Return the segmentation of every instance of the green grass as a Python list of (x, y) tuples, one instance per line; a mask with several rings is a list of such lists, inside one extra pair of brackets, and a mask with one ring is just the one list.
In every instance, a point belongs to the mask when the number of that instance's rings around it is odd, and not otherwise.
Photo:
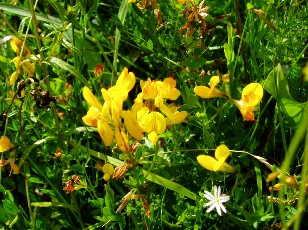
[[(191, 13), (202, 1), (195, 0), (195, 7), (191, 2), (181, 5), (175, 1), (157, 1), (157, 5), (142, 6), (142, 1), (128, 4), (127, 0), (105, 1), (60, 1), (54, 0), (34, 2), (30, 1), (19, 1), (14, 6), (12, 1), (0, 2), (0, 137), (7, 136), (13, 145), (9, 150), (1, 151), (0, 190), (0, 229), (231, 229), (303, 229), (308, 226), (307, 217), (308, 131), (307, 82), (303, 81), (302, 69), (308, 63), (308, 12), (306, 1), (262, 1), (255, 3), (247, 1), (205, 1), (202, 6), (207, 15), (203, 20), (198, 12)], [(146, 137), (141, 140), (130, 137), (130, 147), (139, 143), (134, 151), (122, 152), (113, 138), (112, 146), (106, 146), (95, 127), (87, 126), (82, 119), (90, 107), (82, 95), (84, 86), (89, 87), (100, 103), (105, 104), (100, 89), (115, 86), (118, 78), (125, 67), (136, 76), (136, 83), (123, 104), (123, 110), (131, 109), (137, 96), (141, 91), (140, 82), (150, 78), (156, 82), (172, 76), (181, 95), (175, 101), (167, 100), (165, 104), (175, 103), (179, 111), (187, 111), (187, 117), (183, 122), (169, 127), (159, 135), (159, 141), (153, 146)], [(262, 101), (255, 109), (255, 122), (244, 120), (233, 99), (240, 101), (243, 89), (250, 83), (260, 83), (264, 89)], [(221, 143), (229, 147), (231, 153), (226, 162), (236, 169), (238, 173), (213, 172), (202, 167), (197, 161), (198, 154), (214, 156), (215, 150)], [(221, 217), (214, 211), (207, 213), (203, 205), (209, 201), (202, 196), (206, 191), (213, 192), (214, 185), (221, 186), (223, 193), (231, 197), (225, 205), (227, 212)], [(222, 76), (229, 73), (230, 83), (221, 82), (215, 87), (228, 95), (220, 98), (203, 99), (194, 93), (195, 86), (207, 86), (212, 76)], [(97, 168), (97, 163), (103, 166), (107, 162), (126, 170), (122, 178), (103, 180), (104, 172)], [(10, 85), (10, 77), (17, 69), (12, 61), (16, 56), (24, 59), (20, 65), (35, 64), (35, 71), (32, 77), (21, 68), (15, 83)], [(24, 51), (28, 48), (33, 55), (26, 57), (14, 51), (10, 44), (14, 36), (24, 41)], [(271, 182), (267, 182), (268, 175), (277, 169), (281, 171), (280, 175)], [(95, 72), (96, 64), (104, 67), (104, 73), (98, 77)], [(297, 180), (295, 186), (287, 182), (291, 175)], [(279, 183), (282, 188), (278, 191), (269, 189)], [(66, 193), (68, 183), (72, 183), (74, 190)], [(12, 169), (18, 168), (20, 172), (16, 175)], [(61, 157), (55, 157), (56, 151), (61, 152)], [(163, 21), (158, 20), (160, 13)]]

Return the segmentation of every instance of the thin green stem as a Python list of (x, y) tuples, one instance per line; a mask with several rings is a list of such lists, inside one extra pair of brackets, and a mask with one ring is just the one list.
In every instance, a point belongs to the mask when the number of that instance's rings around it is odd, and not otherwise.
[[(48, 91), (51, 92), (50, 81), (49, 82), (48, 72), (45, 64), (44, 61), (45, 60), (43, 50), (42, 52), (42, 47), (40, 37), (39, 37), (37, 24), (38, 22), (36, 19), (35, 13), (35, 9), (38, 0), (36, 2), (34, 6), (32, 0), (29, 0), (29, 4), (32, 17), (33, 24), (35, 36), (36, 41), (38, 49), (40, 56), (40, 60), (39, 58), (40, 65), (43, 71), (44, 77), (45, 75), (45, 80), (47, 88)], [(53, 112), (55, 124), (58, 131), (60, 128), (58, 118), (55, 106), (53, 103), (51, 106)]]

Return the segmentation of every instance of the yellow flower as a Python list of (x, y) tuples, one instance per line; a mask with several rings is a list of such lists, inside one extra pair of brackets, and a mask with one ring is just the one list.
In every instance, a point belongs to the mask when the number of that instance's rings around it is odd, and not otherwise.
[(102, 95), (105, 101), (103, 105), (99, 102), (95, 96), (88, 87), (84, 87), (83, 92), (83, 96), (86, 101), (91, 105), (87, 113), (82, 119), (87, 125), (97, 127), (98, 132), (106, 146), (112, 145), (114, 138), (116, 142), (120, 149), (124, 152), (128, 152), (130, 148), (128, 141), (128, 137), (125, 131), (123, 130), (122, 125), (121, 117), (125, 118), (124, 119), (124, 123), (128, 132), (134, 137), (140, 139), (143, 137), (142, 130), (139, 126), (137, 121), (136, 114), (128, 112), (127, 111), (123, 113), (122, 109), (123, 105), (123, 102), (127, 99), (129, 91), (134, 87), (136, 81), (135, 76), (132, 72), (128, 72), (128, 68), (124, 68), (117, 81), (115, 86), (112, 87), (107, 90), (103, 88), (101, 90)]
[(173, 117), (173, 119), (168, 119), (170, 117), (167, 117), (167, 121), (167, 125), (171, 125), (178, 124), (185, 120), (188, 114), (186, 111), (184, 111), (178, 112), (177, 107), (172, 104), (169, 108)]
[(105, 145), (106, 146), (110, 146), (112, 144), (113, 140), (113, 132), (111, 128), (108, 123), (101, 120), (98, 120), (97, 126), (98, 130), (98, 132), (103, 141)]
[(209, 98), (222, 97), (226, 95), (221, 91), (215, 88), (218, 83), (220, 82), (219, 77), (220, 76), (213, 76), (210, 80), (210, 87), (204, 86), (197, 86), (194, 88), (194, 92), (199, 96), (203, 98)]
[[(12, 61), (15, 65), (17, 69), (17, 71), (12, 74), (10, 78), (10, 85), (14, 84), (17, 79), (18, 75), (19, 72), (20, 74), (22, 69), (29, 75), (27, 76), (33, 76), (33, 75), (35, 71), (35, 66), (33, 62), (24, 60), (26, 59), (32, 56), (32, 55), (29, 48), (25, 45), (23, 46), (23, 42), (23, 41), (18, 38), (15, 37), (11, 39), (10, 44), (12, 48), (17, 54), (17, 55)], [(23, 52), (21, 55), (22, 48), (23, 47)]]
[(244, 120), (249, 121), (255, 121), (254, 116), (254, 108), (259, 104), (262, 99), (263, 95), (263, 89), (261, 84), (257, 83), (251, 83), (244, 88), (242, 92), (242, 99), (240, 100), (234, 100), (235, 104), (239, 109), (242, 115)]
[(8, 150), (13, 147), (13, 146), (10, 141), (10, 139), (6, 136), (1, 136), (0, 141), (0, 152), (4, 152)]
[(102, 168), (102, 169), (104, 173), (103, 179), (106, 181), (109, 181), (111, 176), (113, 175), (114, 169), (113, 165), (109, 164), (111, 163), (106, 163)]
[(132, 111), (137, 114), (137, 120), (140, 126), (148, 134), (148, 138), (154, 145), (158, 140), (158, 135), (163, 133), (166, 129), (167, 121), (168, 125), (177, 124), (183, 121), (187, 117), (187, 112), (183, 111), (179, 113), (174, 105), (170, 106), (166, 104), (166, 100), (176, 100), (180, 95), (180, 91), (176, 87), (176, 81), (172, 77), (164, 78), (164, 81), (158, 81), (152, 80), (148, 78), (147, 81), (141, 81), (140, 84), (142, 91), (137, 97), (134, 102), (133, 106)]
[(149, 79), (145, 82), (141, 80), (140, 82), (141, 90), (142, 88), (142, 93), (139, 95), (142, 95), (144, 100), (155, 99), (155, 98), (157, 95), (158, 94), (156, 82), (155, 81), (151, 81), (151, 79), (147, 78)]
[(207, 169), (215, 172), (219, 171), (231, 173), (235, 173), (236, 171), (236, 169), (231, 166), (227, 163), (225, 161), (230, 154), (230, 152), (227, 146), (225, 145), (221, 145), (216, 149), (215, 154), (215, 158), (205, 155), (200, 155), (197, 157), (197, 161), (198, 161), (200, 165)]
[(164, 131), (165, 133), (166, 125), (166, 120), (164, 116), (161, 113), (157, 112), (149, 112), (149, 109), (146, 107), (141, 108), (137, 113), (137, 117), (139, 124), (143, 130), (144, 129), (148, 134), (148, 138), (154, 145), (158, 140), (158, 135), (163, 133)]
[(142, 139), (144, 135), (143, 134), (144, 130), (140, 127), (136, 116), (137, 116), (136, 114), (131, 111), (123, 111), (122, 114), (122, 118), (123, 116), (125, 126), (129, 134), (133, 137), (140, 140), (141, 139)]
[(128, 141), (128, 137), (126, 133), (119, 127), (115, 127), (115, 139), (118, 146), (122, 152), (126, 153), (130, 151), (131, 149)]
[(128, 0), (128, 3), (132, 3), (136, 2), (136, 0)]
[(176, 100), (180, 95), (180, 91), (174, 87), (176, 87), (176, 81), (171, 77), (167, 77), (169, 78), (165, 78), (163, 82), (159, 81), (156, 81), (157, 89), (158, 93), (161, 97), (161, 98), (165, 99)]
[(86, 101), (92, 106), (96, 107), (98, 110), (102, 110), (102, 106), (95, 96), (89, 88), (85, 86), (83, 89), (83, 96)]

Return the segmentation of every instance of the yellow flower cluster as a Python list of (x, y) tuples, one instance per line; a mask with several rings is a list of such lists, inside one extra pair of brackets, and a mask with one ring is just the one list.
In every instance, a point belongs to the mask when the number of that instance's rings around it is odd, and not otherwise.
[[(263, 95), (263, 88), (261, 84), (257, 83), (253, 83), (249, 84), (243, 89), (242, 94), (242, 98), (239, 100), (235, 100), (231, 98), (226, 94), (216, 88), (215, 88), (220, 81), (218, 76), (213, 76), (210, 80), (210, 87), (204, 86), (197, 86), (194, 88), (194, 92), (199, 96), (203, 98), (227, 97), (234, 102), (234, 103), (239, 109), (242, 115), (244, 120), (249, 121), (255, 121), (254, 116), (254, 111), (255, 107), (259, 104), (262, 99)], [(225, 74), (223, 79), (226, 83), (227, 82), (229, 81), (225, 80)]]
[[(32, 56), (32, 55), (29, 48), (25, 45), (23, 41), (18, 38), (15, 37), (11, 39), (10, 44), (12, 48), (16, 53), (16, 56), (12, 61), (15, 65), (17, 69), (11, 76), (10, 79), (10, 85), (14, 84), (17, 80), (18, 76), (22, 71), (22, 68), (28, 75), (29, 76), (33, 76), (33, 75), (35, 71), (35, 66), (33, 62), (29, 61), (24, 61), (27, 59)], [(23, 53), (22, 51), (23, 48)]]
[(176, 81), (171, 77), (164, 79), (164, 81), (152, 81), (150, 78), (146, 81), (141, 81), (140, 83), (142, 91), (137, 97), (131, 112), (135, 113), (139, 124), (148, 134), (148, 138), (152, 143), (156, 143), (158, 140), (158, 135), (165, 132), (167, 126), (177, 124), (182, 122), (187, 116), (187, 112), (183, 111), (179, 112), (174, 104), (167, 105), (166, 100), (175, 101), (180, 95), (180, 91), (176, 87)]
[(180, 92), (175, 87), (177, 82), (172, 78), (167, 78), (163, 81), (151, 81), (149, 78), (146, 82), (141, 81), (142, 92), (137, 97), (131, 110), (123, 110), (123, 102), (127, 99), (129, 91), (134, 87), (136, 81), (135, 76), (132, 72), (128, 72), (128, 68), (124, 68), (115, 85), (107, 90), (103, 88), (101, 91), (104, 101), (103, 106), (88, 88), (84, 86), (83, 93), (83, 97), (91, 106), (86, 115), (82, 118), (86, 125), (97, 127), (99, 133), (105, 145), (110, 146), (115, 141), (122, 152), (128, 152), (132, 149), (129, 144), (129, 136), (139, 140), (144, 137), (144, 132), (148, 133), (148, 138), (154, 145), (158, 140), (158, 135), (165, 132), (167, 125), (177, 124), (183, 121), (188, 113), (184, 111), (178, 112), (176, 106), (166, 104), (166, 99), (175, 100), (180, 96)]

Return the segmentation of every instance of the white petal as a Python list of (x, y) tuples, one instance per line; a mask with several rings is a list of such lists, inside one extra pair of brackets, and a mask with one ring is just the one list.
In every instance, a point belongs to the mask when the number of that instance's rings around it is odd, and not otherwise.
[(220, 197), (221, 193), (221, 188), (222, 187), (218, 186), (217, 197)]
[(215, 203), (215, 206), (218, 214), (221, 216), (221, 212), (220, 208), (219, 203)]
[(226, 213), (226, 209), (223, 204), (219, 203), (221, 209)]
[(217, 197), (217, 186), (215, 184), (214, 189), (214, 196)]
[(204, 207), (210, 206), (211, 205), (217, 201), (213, 200), (209, 202), (205, 204), (204, 203)]
[(206, 199), (211, 200), (215, 199), (215, 198), (210, 192), (206, 191), (204, 195), (204, 196)]
[(220, 199), (221, 202), (225, 202), (229, 201), (230, 197), (231, 196), (221, 196)]
[(217, 203), (214, 202), (207, 210), (208, 213), (212, 211), (216, 206)]

